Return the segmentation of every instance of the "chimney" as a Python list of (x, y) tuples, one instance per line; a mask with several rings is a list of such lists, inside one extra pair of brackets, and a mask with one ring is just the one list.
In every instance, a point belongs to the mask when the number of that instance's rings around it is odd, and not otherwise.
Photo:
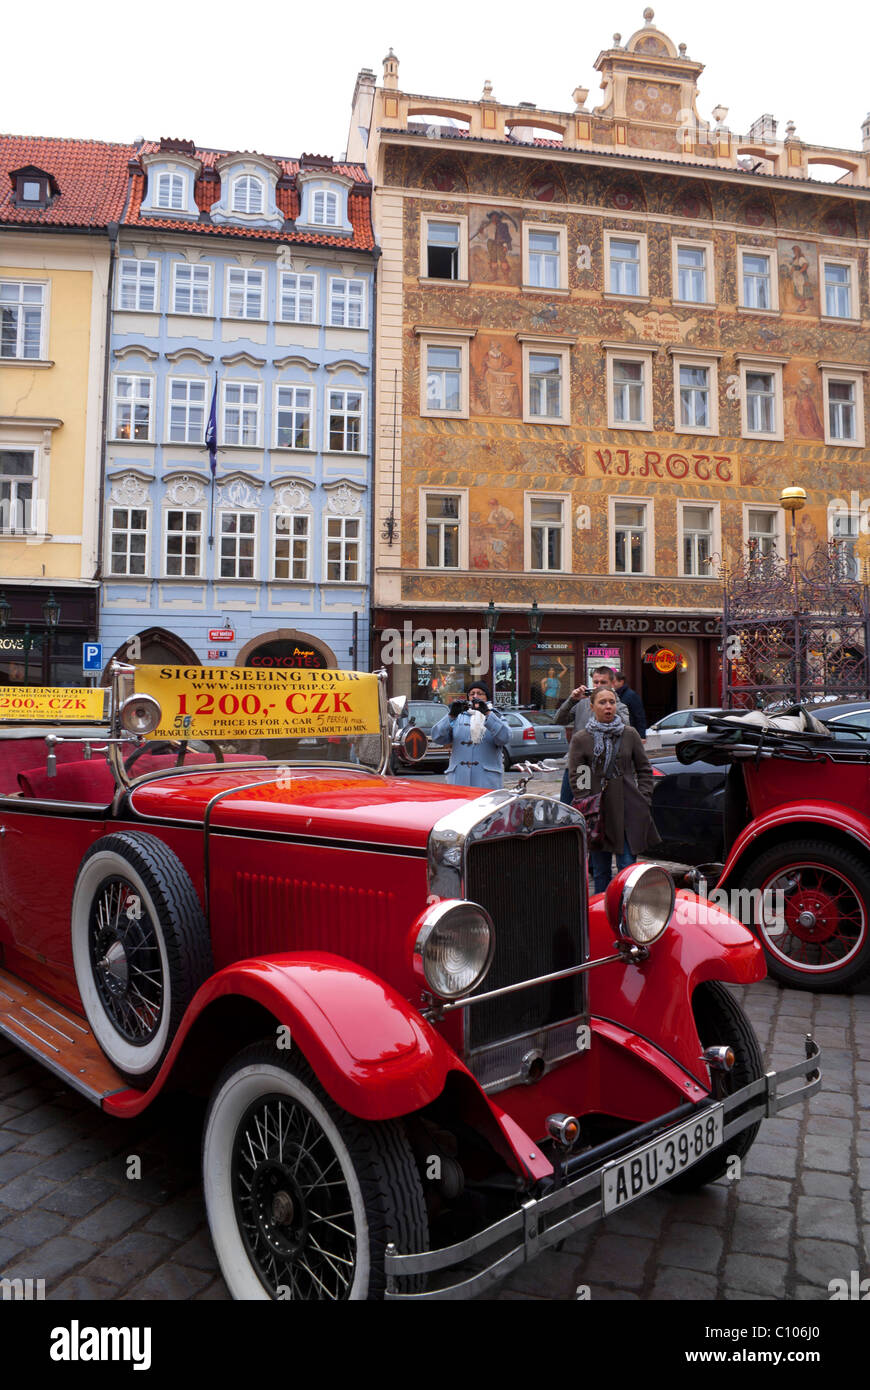
[(388, 54), (383, 61), (383, 85), (385, 89), (394, 90), (398, 90), (399, 61), (390, 47)]

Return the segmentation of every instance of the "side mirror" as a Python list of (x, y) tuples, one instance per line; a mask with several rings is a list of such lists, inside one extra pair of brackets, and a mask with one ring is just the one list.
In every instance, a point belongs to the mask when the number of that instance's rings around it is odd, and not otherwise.
[(388, 700), (387, 705), (389, 711), (392, 716), (397, 719), (403, 714), (407, 705), (407, 696), (402, 695), (392, 697)]

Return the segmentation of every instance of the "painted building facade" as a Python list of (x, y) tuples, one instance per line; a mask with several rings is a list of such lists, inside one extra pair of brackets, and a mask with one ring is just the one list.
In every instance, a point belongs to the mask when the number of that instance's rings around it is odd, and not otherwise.
[[(371, 349), (374, 263), (369, 184), (363, 168), (312, 155), (296, 160), (198, 149), (188, 141), (143, 143), (131, 161), (128, 195), (115, 257), (107, 427), (101, 634), (107, 656), (129, 652), (143, 660), (193, 660), (207, 664), (368, 666)], [(216, 382), (217, 445), (214, 478), (204, 440)]]
[(124, 204), (130, 147), (89, 141), (0, 136), (0, 683), (81, 684), (83, 642), (96, 637), (99, 590), (100, 495), (108, 286), (110, 274), (110, 229), (119, 222)]
[[(480, 629), (490, 600), (500, 614), (490, 671), (503, 700), (537, 698), (551, 708), (599, 662), (622, 667), (654, 717), (678, 706), (719, 703), (721, 564), (786, 549), (786, 519), (778, 503), (781, 487), (795, 482), (809, 493), (794, 539), (801, 564), (833, 533), (850, 560), (869, 483), (865, 432), (870, 226), (870, 120), (859, 151), (821, 149), (763, 117), (746, 137), (728, 130), (723, 107), (707, 122), (698, 114), (698, 64), (657, 28), (648, 9), (642, 29), (599, 55), (603, 102), (591, 112), (579, 87), (570, 113), (498, 104), (488, 82), (479, 102), (415, 96), (400, 90), (397, 58), (387, 55), (382, 87), (366, 69), (357, 80), (348, 157), (366, 160), (375, 185), (374, 223), (382, 254), (379, 272), (374, 612), (375, 640), (397, 631)], [(433, 663), (427, 653), (393, 666), (394, 689), (417, 695), (456, 690), (469, 669)], [(542, 615), (540, 637), (519, 655), (514, 685), (505, 677), (510, 629), (526, 641), (532, 602)], [(813, 181), (814, 164), (835, 165), (836, 182)], [(673, 652), (673, 670), (661, 673), (654, 663), (661, 646)]]

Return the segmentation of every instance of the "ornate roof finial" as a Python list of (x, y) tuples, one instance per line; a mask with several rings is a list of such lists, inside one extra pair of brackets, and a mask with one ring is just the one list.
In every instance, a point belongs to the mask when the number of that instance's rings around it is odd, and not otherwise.
[(679, 47), (679, 53), (681, 58), (685, 58), (687, 54), (687, 47), (686, 43), (680, 43), (678, 47)]
[(654, 18), (654, 11), (651, 7), (647, 7), (643, 13), (643, 17), (648, 27), (653, 27), (652, 22)]
[(622, 37), (621, 33), (613, 33), (613, 39), (614, 47), (620, 47)]
[(493, 101), (493, 87), (490, 80), (486, 79), (483, 87), (482, 100), (487, 101)]

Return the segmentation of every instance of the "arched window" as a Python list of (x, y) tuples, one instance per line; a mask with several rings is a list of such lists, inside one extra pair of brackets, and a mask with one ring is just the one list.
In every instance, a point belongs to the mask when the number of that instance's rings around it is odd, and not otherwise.
[(263, 212), (264, 202), (263, 182), (257, 177), (246, 175), (236, 179), (233, 185), (232, 211), (245, 214), (255, 214)]
[(311, 219), (312, 223), (330, 226), (337, 226), (339, 222), (339, 194), (334, 191), (314, 191), (312, 195), (312, 208)]
[(175, 210), (183, 210), (185, 206), (185, 179), (183, 174), (163, 172), (158, 175), (155, 205), (161, 208)]

